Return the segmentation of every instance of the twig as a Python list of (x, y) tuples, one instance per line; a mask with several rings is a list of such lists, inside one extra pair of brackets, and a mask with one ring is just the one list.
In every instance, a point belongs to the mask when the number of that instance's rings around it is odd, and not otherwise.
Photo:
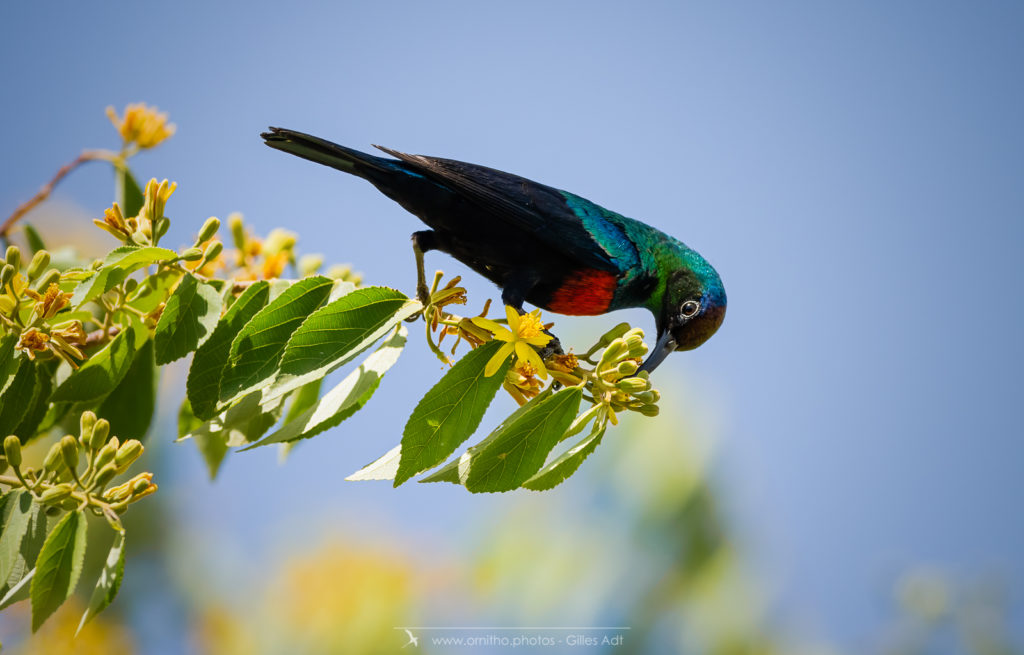
[(116, 164), (120, 158), (115, 153), (104, 150), (85, 150), (76, 159), (60, 168), (54, 177), (45, 185), (29, 200), (18, 207), (11, 216), (6, 219), (0, 227), (0, 237), (6, 238), (17, 221), (34, 208), (48, 198), (56, 186), (72, 171), (85, 162), (100, 160), (110, 161)]

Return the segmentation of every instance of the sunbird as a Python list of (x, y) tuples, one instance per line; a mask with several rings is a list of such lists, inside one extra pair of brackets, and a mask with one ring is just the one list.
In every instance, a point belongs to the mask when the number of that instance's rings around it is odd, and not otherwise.
[(701, 255), (676, 239), (644, 223), (615, 213), (579, 196), (512, 174), (470, 163), (406, 153), (379, 146), (373, 146), (395, 159), (372, 155), (297, 131), (273, 127), (261, 135), (268, 146), (363, 178), (431, 228), (411, 235), (418, 268), (417, 292), (424, 301), (427, 293), (423, 268), (423, 252), (438, 250), (449, 254), (501, 288), (502, 302), (522, 312), (523, 302), (565, 315), (598, 315), (624, 308), (645, 307), (654, 314), (658, 340), (640, 369), (651, 372), (673, 351), (695, 349), (712, 336), (723, 322), (727, 301), (719, 274)]

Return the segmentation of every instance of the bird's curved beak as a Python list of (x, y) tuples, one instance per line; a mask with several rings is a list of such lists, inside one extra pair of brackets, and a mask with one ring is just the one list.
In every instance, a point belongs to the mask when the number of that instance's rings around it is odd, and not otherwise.
[(666, 329), (659, 335), (655, 345), (647, 358), (639, 368), (639, 371), (646, 371), (650, 373), (663, 362), (668, 355), (676, 350), (676, 342), (670, 330)]

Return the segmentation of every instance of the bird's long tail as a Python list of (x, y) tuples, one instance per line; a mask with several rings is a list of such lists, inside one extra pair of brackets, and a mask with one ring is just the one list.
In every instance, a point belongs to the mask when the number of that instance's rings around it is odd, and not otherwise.
[(270, 131), (260, 134), (268, 146), (360, 177), (372, 177), (374, 171), (389, 172), (392, 167), (388, 165), (393, 161), (358, 151), (314, 136), (283, 128), (269, 127)]

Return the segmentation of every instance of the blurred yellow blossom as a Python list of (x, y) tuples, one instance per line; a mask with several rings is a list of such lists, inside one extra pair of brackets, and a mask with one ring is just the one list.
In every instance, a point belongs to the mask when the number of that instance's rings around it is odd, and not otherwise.
[(167, 123), (167, 114), (158, 111), (156, 107), (150, 107), (143, 103), (134, 103), (126, 106), (123, 117), (119, 117), (113, 106), (107, 107), (106, 113), (111, 122), (119, 132), (125, 145), (135, 144), (142, 149), (152, 148), (173, 135), (176, 129), (176, 125)]

